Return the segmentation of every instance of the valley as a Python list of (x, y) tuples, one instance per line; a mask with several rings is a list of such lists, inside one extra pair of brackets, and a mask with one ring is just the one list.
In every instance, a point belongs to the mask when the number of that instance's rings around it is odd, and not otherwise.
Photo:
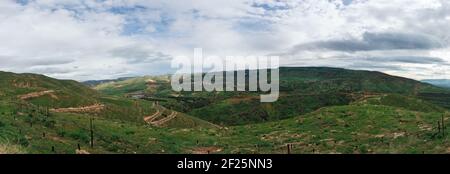
[(101, 82), (90, 82), (86, 85), (73, 81), (53, 79), (42, 75), (0, 72), (0, 153), (57, 154), (62, 153), (125, 153), (138, 154), (145, 153), (160, 154), (193, 153), (197, 154), (220, 153), (244, 154), (289, 153), (443, 153), (450, 153), (450, 146), (447, 127), (450, 116), (450, 90), (413, 80), (372, 71), (359, 71), (335, 68), (315, 67), (281, 67), (280, 72), (280, 99), (273, 103), (259, 103), (259, 92), (175, 92), (171, 90), (169, 75), (157, 76), (131, 77)]

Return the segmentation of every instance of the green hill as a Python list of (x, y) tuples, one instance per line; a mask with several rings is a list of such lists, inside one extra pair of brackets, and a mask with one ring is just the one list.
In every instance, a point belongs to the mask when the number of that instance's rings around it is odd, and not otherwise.
[[(378, 105), (350, 105), (346, 106), (336, 106), (323, 108), (317, 111), (298, 117), (275, 122), (252, 125), (233, 127), (233, 132), (239, 132), (241, 140), (231, 136), (222, 140), (228, 144), (241, 143), (243, 139), (248, 145), (232, 149), (227, 149), (231, 152), (239, 152), (250, 153), (258, 151), (261, 153), (287, 153), (287, 144), (293, 144), (292, 153), (448, 153), (449, 144), (445, 135), (445, 137), (439, 132), (437, 124), (441, 119), (443, 113), (433, 112), (419, 112), (406, 110), (402, 108)], [(445, 120), (450, 116), (446, 113)], [(444, 125), (449, 126), (446, 120)], [(450, 132), (447, 128), (446, 135)], [(254, 148), (257, 143), (258, 148)]]
[[(287, 144), (291, 145), (291, 153), (449, 153), (447, 137), (438, 131), (437, 125), (444, 113), (411, 111), (398, 107), (366, 104), (364, 105), (353, 105), (326, 107), (308, 114), (279, 121), (230, 127), (226, 129), (153, 127), (149, 125), (136, 124), (132, 122), (119, 122), (104, 118), (95, 118), (93, 122), (94, 126), (94, 147), (90, 147), (89, 117), (85, 115), (64, 113), (56, 113), (49, 116), (33, 114), (31, 127), (29, 116), (14, 116), (8, 107), (0, 107), (1, 124), (0, 128), (1, 136), (0, 144), (8, 144), (7, 149), (11, 149), (10, 153), (76, 153), (79, 144), (82, 151), (90, 153), (231, 153), (287, 153)], [(444, 121), (449, 115), (445, 114)], [(446, 129), (446, 136), (450, 132)]]
[[(433, 86), (429, 84), (409, 79), (372, 71), (350, 70), (338, 68), (316, 67), (282, 67), (280, 70), (280, 96), (278, 101), (273, 103), (259, 103), (259, 93), (239, 92), (187, 92), (175, 93), (170, 90), (170, 85), (167, 78), (157, 80), (153, 77), (146, 77), (134, 78), (123, 81), (104, 84), (94, 88), (106, 94), (126, 95), (127, 93), (142, 92), (150, 96), (164, 100), (163, 105), (174, 109), (181, 112), (185, 112), (189, 114), (214, 123), (225, 125), (236, 125), (277, 120), (288, 118), (298, 115), (311, 112), (322, 107), (340, 105), (346, 105), (351, 103), (366, 95), (387, 94), (396, 94), (424, 100), (446, 108), (450, 108), (450, 98), (444, 96), (450, 96), (449, 90)], [(156, 81), (153, 83), (146, 83), (150, 80)]]
[(358, 105), (362, 104), (365, 105), (365, 104), (380, 105), (398, 107), (408, 110), (414, 111), (427, 112), (439, 112), (441, 113), (446, 111), (446, 109), (438, 106), (432, 103), (419, 99), (413, 97), (409, 97), (397, 94), (382, 94), (361, 99), (351, 104)]
[[(105, 94), (112, 95), (123, 95), (131, 93), (140, 92), (154, 93), (158, 92), (159, 93), (163, 93), (163, 90), (169, 90), (170, 86), (169, 77), (167, 76), (145, 76), (141, 77), (128, 78), (123, 80), (119, 80), (100, 84), (93, 87), (94, 89), (99, 91)], [(148, 83), (152, 83), (151, 85)]]
[[(36, 74), (18, 74), (6, 72), (0, 72), (0, 88), (1, 100), (4, 101), (25, 105), (28, 107), (49, 109), (54, 112), (68, 112), (93, 115), (110, 119), (125, 121), (129, 121), (144, 124), (143, 118), (148, 115), (157, 111), (153, 108), (153, 102), (142, 100), (137, 100), (116, 96), (110, 96), (98, 93), (97, 91), (87, 87), (80, 83), (70, 80), (59, 80)], [(194, 125), (209, 125), (204, 123), (200, 119), (194, 118), (181, 114), (169, 125), (178, 125), (173, 122), (179, 119), (187, 122), (186, 127), (190, 127)]]
[[(59, 80), (36, 74), (18, 74), (6, 72), (0, 72), (0, 95), (3, 99), (7, 98), (12, 99), (19, 98), (23, 95), (25, 100), (31, 103), (43, 106), (58, 108), (81, 106), (90, 105), (96, 103), (99, 95), (96, 91), (85, 86), (73, 80)], [(24, 96), (30, 94), (29, 98)]]
[[(3, 77), (0, 82), (6, 85), (1, 87), (0, 110), (0, 153), (287, 153), (288, 144), (292, 153), (449, 153), (448, 134), (448, 119), (450, 115), (445, 107), (449, 103), (447, 90), (412, 80), (369, 71), (358, 71), (330, 68), (282, 68), (282, 91), (279, 101), (272, 103), (259, 103), (258, 93), (200, 92), (192, 93), (188, 92), (172, 93), (166, 77), (146, 77), (102, 84), (115, 95), (98, 93), (75, 81), (63, 81), (38, 75), (26, 74), (0, 73)], [(142, 90), (152, 98), (145, 100), (123, 97)], [(143, 83), (145, 88), (137, 90), (123, 90), (125, 86)], [(95, 145), (90, 148), (91, 134), (91, 118), (93, 123), (92, 131)], [(29, 93), (40, 94), (24, 99), (20, 98)], [(91, 104), (95, 104), (102, 109), (90, 108)], [(64, 95), (80, 98), (74, 101)], [(111, 86), (120, 88), (117, 93)], [(53, 90), (53, 93), (38, 93)], [(159, 102), (151, 101), (158, 98)]]
[[(0, 72), (0, 92), (2, 101), (10, 102), (30, 107), (42, 108), (51, 110), (54, 109), (59, 112), (73, 112), (91, 114), (122, 120), (132, 120), (142, 122), (142, 116), (155, 111), (151, 107), (151, 102), (141, 101), (136, 102), (129, 99), (107, 97), (90, 88), (89, 88), (82, 84), (71, 80), (59, 80), (36, 74), (18, 74), (6, 72)], [(142, 105), (141, 108), (138, 103)]]

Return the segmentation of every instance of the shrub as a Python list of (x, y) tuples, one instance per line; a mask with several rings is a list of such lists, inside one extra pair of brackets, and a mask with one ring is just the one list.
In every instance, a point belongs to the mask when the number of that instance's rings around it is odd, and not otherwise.
[(85, 131), (81, 130), (76, 130), (78, 131), (72, 131), (67, 133), (69, 137), (80, 141), (85, 143), (89, 143), (90, 138), (89, 137), (87, 133)]

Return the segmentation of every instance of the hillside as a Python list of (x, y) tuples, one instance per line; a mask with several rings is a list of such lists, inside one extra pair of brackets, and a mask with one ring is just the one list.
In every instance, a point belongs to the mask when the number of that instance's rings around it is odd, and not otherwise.
[[(408, 79), (391, 76), (377, 72), (357, 71), (329, 68), (287, 68), (282, 71), (284, 89), (279, 101), (274, 103), (260, 103), (256, 93), (180, 93), (176, 96), (171, 95), (164, 78), (144, 77), (102, 84), (101, 86), (115, 86), (125, 93), (122, 87), (144, 81), (144, 93), (151, 98), (137, 99), (131, 98), (135, 92), (112, 95), (100, 94), (74, 81), (62, 81), (39, 75), (4, 73), (2, 83), (21, 80), (19, 87), (3, 86), (1, 91), (3, 95), (0, 101), (0, 153), (286, 153), (289, 145), (289, 153), (450, 153), (448, 141), (448, 121), (449, 115), (446, 108), (436, 105), (435, 102), (448, 103), (443, 89)], [(65, 108), (51, 108), (27, 97), (36, 98), (50, 104), (44, 96), (59, 95), (65, 93), (41, 92), (50, 90), (68, 92), (73, 89), (69, 95), (82, 96), (95, 100), (95, 105), (70, 106)], [(55, 102), (72, 103), (69, 98), (59, 97)], [(91, 148), (91, 136), (93, 135), (94, 143)], [(180, 111), (184, 109), (189, 109), (188, 113)]]
[[(84, 115), (64, 113), (56, 113), (49, 116), (38, 114), (33, 115), (31, 126), (29, 116), (13, 116), (13, 110), (4, 107), (0, 107), (1, 124), (0, 129), (1, 134), (0, 144), (9, 144), (3, 147), (9, 153), (274, 153), (287, 154), (287, 145), (291, 146), (290, 153), (449, 153), (447, 137), (442, 132), (437, 130), (437, 123), (444, 116), (444, 125), (448, 126), (448, 114), (436, 112), (423, 112), (411, 111), (397, 107), (369, 104), (355, 105), (326, 107), (308, 114), (279, 121), (230, 127), (226, 129), (193, 128), (170, 128), (136, 124), (127, 121), (119, 122), (103, 118), (97, 118), (93, 119), (94, 129), (94, 146), (90, 148), (89, 118)], [(446, 135), (450, 132), (446, 129)]]
[[(396, 107), (377, 105), (351, 105), (349, 106), (336, 106), (323, 108), (314, 112), (298, 117), (275, 122), (244, 126), (233, 127), (232, 132), (240, 132), (241, 140), (245, 140), (249, 145), (251, 141), (255, 146), (247, 145), (232, 149), (228, 149), (225, 151), (249, 153), (255, 152), (264, 153), (287, 153), (287, 145), (291, 144), (291, 153), (450, 153), (449, 146), (447, 139), (448, 129), (445, 130), (445, 137), (438, 129), (437, 122), (441, 120), (444, 113), (430, 112), (419, 112), (411, 111)], [(227, 139), (222, 140), (228, 144), (243, 143), (236, 138), (231, 136)], [(445, 114), (444, 119), (447, 127), (449, 114)]]
[[(338, 68), (318, 67), (280, 67), (280, 89), (283, 91), (294, 91), (304, 93), (311, 93), (334, 92), (338, 91), (345, 92), (351, 91), (353, 92), (364, 91), (377, 93), (392, 93), (413, 94), (428, 88), (435, 89), (432, 85), (401, 77), (393, 76), (375, 71), (351, 70)], [(170, 87), (168, 76), (159, 76), (155, 77), (151, 76), (147, 76), (143, 77), (137, 77), (115, 82), (112, 82), (99, 85), (93, 88), (105, 93), (114, 94), (123, 94), (144, 91), (150, 88), (148, 84), (149, 81), (153, 81), (158, 85), (169, 84), (165, 87)]]
[(54, 112), (69, 112), (82, 113), (102, 116), (110, 118), (132, 120), (136, 121), (143, 115), (154, 111), (151, 107), (151, 102), (139, 101), (140, 104), (148, 107), (142, 107), (143, 109), (135, 102), (128, 99), (114, 98), (105, 96), (90, 88), (89, 88), (82, 84), (71, 80), (59, 80), (36, 74), (18, 74), (6, 72), (0, 72), (0, 85), (1, 100), (5, 102), (15, 103), (22, 107), (35, 107), (45, 109)]
[(151, 94), (158, 93), (162, 93), (165, 89), (170, 91), (170, 85), (169, 76), (145, 76), (141, 77), (128, 78), (128, 79), (111, 82), (103, 83), (99, 85), (93, 87), (93, 89), (100, 91), (105, 94), (112, 95), (124, 95), (132, 93), (140, 92), (153, 93)]
[[(156, 112), (153, 102), (142, 100), (136, 100), (115, 96), (109, 96), (102, 94), (75, 81), (69, 80), (59, 80), (36, 74), (18, 74), (6, 72), (0, 72), (0, 87), (1, 101), (13, 103), (22, 107), (33, 107), (47, 109), (51, 112), (64, 113), (73, 113), (94, 115), (110, 119), (135, 122), (141, 124), (145, 124), (143, 119), (145, 116)], [(182, 119), (193, 124), (204, 125), (200, 119), (191, 119), (191, 117), (180, 114), (175, 120)]]
[(123, 81), (134, 77), (122, 77), (120, 78), (115, 79), (99, 80), (93, 80), (83, 81), (82, 83), (90, 87), (94, 87), (99, 85), (101, 84), (113, 82)]
[(97, 102), (96, 98), (100, 95), (95, 91), (75, 81), (69, 80), (59, 80), (36, 74), (18, 74), (6, 72), (0, 72), (0, 97), (4, 99), (7, 98), (12, 99), (17, 98), (28, 101), (28, 102), (39, 105), (49, 107), (59, 108), (91, 105)]
[[(214, 123), (224, 125), (237, 125), (270, 121), (283, 119), (311, 112), (322, 107), (340, 105), (347, 105), (367, 95), (394, 94), (409, 96), (413, 98), (419, 98), (446, 108), (450, 108), (450, 93), (448, 90), (414, 80), (372, 71), (350, 70), (337, 68), (317, 67), (282, 67), (280, 70), (280, 87), (281, 93), (278, 101), (273, 103), (260, 103), (258, 93), (240, 92), (187, 92), (175, 93), (170, 90), (170, 85), (167, 80), (156, 79), (152, 77), (144, 77), (129, 79), (121, 82), (109, 83), (94, 87), (99, 91), (106, 94), (123, 95), (138, 93), (142, 93), (153, 98), (162, 99), (162, 105), (169, 107), (181, 112), (185, 112), (189, 114)], [(150, 81), (154, 83), (147, 83)]]

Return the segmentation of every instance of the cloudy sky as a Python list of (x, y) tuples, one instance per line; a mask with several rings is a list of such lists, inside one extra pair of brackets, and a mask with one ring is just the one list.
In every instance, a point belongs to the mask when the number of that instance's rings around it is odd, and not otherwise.
[(203, 48), (204, 55), (233, 56), (262, 55), (278, 55), (283, 66), (327, 66), (360, 69), (375, 70), (416, 79), (443, 78), (450, 78), (448, 70), (450, 66), (450, 3), (446, 0), (290, 0), (283, 1), (256, 0), (0, 0), (0, 70), (6, 71), (39, 73), (58, 78), (79, 80), (100, 79), (171, 72), (170, 61), (173, 57), (181, 55), (192, 56), (194, 48)]

